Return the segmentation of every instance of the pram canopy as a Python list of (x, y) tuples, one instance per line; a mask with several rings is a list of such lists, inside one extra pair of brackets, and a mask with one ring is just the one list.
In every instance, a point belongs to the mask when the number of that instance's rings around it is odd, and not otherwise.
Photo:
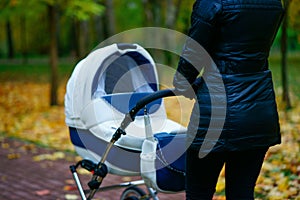
[[(138, 93), (139, 97), (148, 93), (156, 91), (159, 89), (159, 85), (157, 73), (153, 59), (143, 48), (135, 44), (115, 44), (93, 51), (89, 56), (79, 62), (76, 67), (67, 85), (67, 91), (65, 97), (65, 106), (66, 122), (68, 126), (79, 128), (89, 128), (92, 124), (88, 122), (98, 123), (102, 121), (94, 120), (90, 115), (89, 119), (85, 119), (84, 113), (88, 112), (97, 103), (92, 101), (102, 97), (116, 109), (122, 113), (126, 113), (128, 111), (128, 107), (124, 107), (119, 102), (129, 101), (129, 105), (134, 105), (136, 97), (132, 97), (132, 93)], [(113, 94), (123, 94), (121, 96)], [(97, 108), (92, 110), (97, 112)]]
[[(136, 44), (112, 44), (112, 45), (97, 49), (92, 52), (77, 64), (68, 82), (65, 98), (65, 106), (66, 124), (70, 127), (79, 129), (88, 130), (97, 137), (106, 141), (110, 140), (112, 129), (118, 127), (125, 114), (135, 105), (138, 100), (149, 94), (159, 90), (159, 83), (158, 76), (155, 64), (149, 53), (143, 48)], [(159, 99), (147, 105), (148, 112), (151, 116), (153, 132), (176, 132), (184, 127), (168, 119), (164, 105), (163, 100)], [(144, 126), (143, 120), (135, 120), (127, 129), (127, 135), (119, 140), (116, 144), (126, 148), (130, 148), (134, 150), (140, 150), (142, 141), (145, 137)], [(138, 117), (144, 114), (142, 110), (138, 113)]]

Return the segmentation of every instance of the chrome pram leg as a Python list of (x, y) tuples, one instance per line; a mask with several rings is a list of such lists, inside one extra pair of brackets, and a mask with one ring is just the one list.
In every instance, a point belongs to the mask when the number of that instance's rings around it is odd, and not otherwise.
[(154, 200), (159, 200), (159, 198), (157, 196), (157, 192), (152, 188), (147, 186), (147, 189), (149, 194), (153, 199)]
[(85, 194), (79, 178), (77, 173), (76, 168), (73, 164), (71, 167), (70, 165), (70, 169), (72, 173), (74, 179), (78, 189), (81, 197), (83, 199), (81, 200), (86, 200)]
[(120, 135), (124, 135), (126, 134), (124, 130), (127, 127), (131, 120), (131, 118), (130, 117), (130, 121), (125, 117), (124, 121), (126, 120), (129, 122), (126, 122), (126, 126), (121, 124), (121, 127), (117, 129), (111, 140), (107, 146), (105, 151), (102, 157), (100, 162), (98, 164), (94, 174), (91, 181), (88, 184), (91, 190), (91, 191), (87, 199), (90, 200), (92, 199), (99, 188), (101, 184), (104, 177), (106, 176), (107, 172), (107, 168), (105, 164), (103, 163), (106, 161), (108, 154), (116, 141), (122, 136)]
[(88, 184), (89, 188), (90, 186), (91, 191), (87, 199), (90, 200), (91, 200), (99, 188), (102, 182), (104, 177), (106, 176), (107, 172), (107, 168), (105, 164), (104, 163), (107, 157), (109, 152), (113, 145), (115, 141), (109, 143), (104, 154), (101, 160), (98, 164), (94, 174), (91, 181)]
[[(94, 176), (100, 177), (103, 179), (106, 175), (108, 172), (107, 168), (105, 164), (99, 163), (100, 167), (89, 160), (81, 160), (83, 161), (79, 161), (76, 165), (71, 165), (70, 167), (70, 171), (71, 171), (76, 184), (80, 195), (82, 200), (85, 200), (89, 198), (86, 197), (86, 193), (87, 193), (83, 188), (80, 180), (76, 169), (80, 166), (85, 169), (89, 171), (94, 173)], [(91, 190), (90, 191), (94, 190), (95, 189), (97, 190), (99, 187), (101, 182), (99, 183), (95, 180), (92, 179), (88, 184)]]

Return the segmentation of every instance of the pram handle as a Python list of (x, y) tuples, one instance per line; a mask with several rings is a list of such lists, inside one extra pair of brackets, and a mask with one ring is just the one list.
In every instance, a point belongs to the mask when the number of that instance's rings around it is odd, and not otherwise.
[(134, 107), (127, 113), (123, 121), (121, 122), (120, 129), (124, 131), (127, 126), (134, 120), (138, 112), (142, 109), (148, 104), (156, 100), (164, 97), (175, 96), (176, 96), (175, 88), (171, 88), (173, 89), (168, 89), (160, 90), (146, 96), (138, 101)]

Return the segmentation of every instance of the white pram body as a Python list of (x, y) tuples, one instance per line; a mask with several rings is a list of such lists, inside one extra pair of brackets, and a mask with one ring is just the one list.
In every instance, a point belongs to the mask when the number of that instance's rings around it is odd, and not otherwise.
[[(95, 163), (98, 163), (107, 145), (110, 141), (113, 135), (120, 125), (125, 116), (134, 106), (139, 100), (159, 90), (159, 85), (158, 76), (154, 61), (148, 52), (140, 46), (136, 44), (114, 44), (109, 46), (95, 50), (77, 64), (68, 82), (65, 98), (65, 107), (66, 123), (70, 129), (70, 138), (75, 147), (76, 152), (84, 159), (88, 159)], [(147, 112), (146, 119), (144, 110), (139, 111), (136, 116), (134, 121), (126, 128), (126, 134), (115, 142), (105, 162), (108, 168), (109, 173), (125, 176), (132, 176), (141, 175), (145, 181), (146, 185), (160, 191), (172, 192), (181, 190), (181, 186), (169, 189), (168, 186), (161, 188), (157, 182), (157, 169), (165, 168), (166, 163), (172, 163), (179, 159), (182, 163), (183, 155), (185, 151), (184, 141), (186, 128), (178, 123), (168, 119), (165, 108), (163, 99), (158, 99), (146, 105)], [(163, 153), (157, 160), (158, 152)], [(184, 171), (184, 169), (175, 169), (175, 171)], [(149, 127), (145, 123), (145, 119), (148, 123)]]

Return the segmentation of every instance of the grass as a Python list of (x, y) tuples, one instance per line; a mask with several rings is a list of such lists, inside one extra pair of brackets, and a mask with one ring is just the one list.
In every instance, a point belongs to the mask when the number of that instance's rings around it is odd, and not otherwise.
[[(27, 82), (31, 82), (44, 83), (49, 82), (51, 73), (49, 64), (47, 59), (29, 59), (26, 63), (22, 63), (22, 61), (18, 60), (8, 60), (0, 60), (0, 82), (11, 81)], [(70, 75), (76, 63), (70, 59), (60, 59), (58, 67), (59, 78), (60, 80), (67, 79)]]

